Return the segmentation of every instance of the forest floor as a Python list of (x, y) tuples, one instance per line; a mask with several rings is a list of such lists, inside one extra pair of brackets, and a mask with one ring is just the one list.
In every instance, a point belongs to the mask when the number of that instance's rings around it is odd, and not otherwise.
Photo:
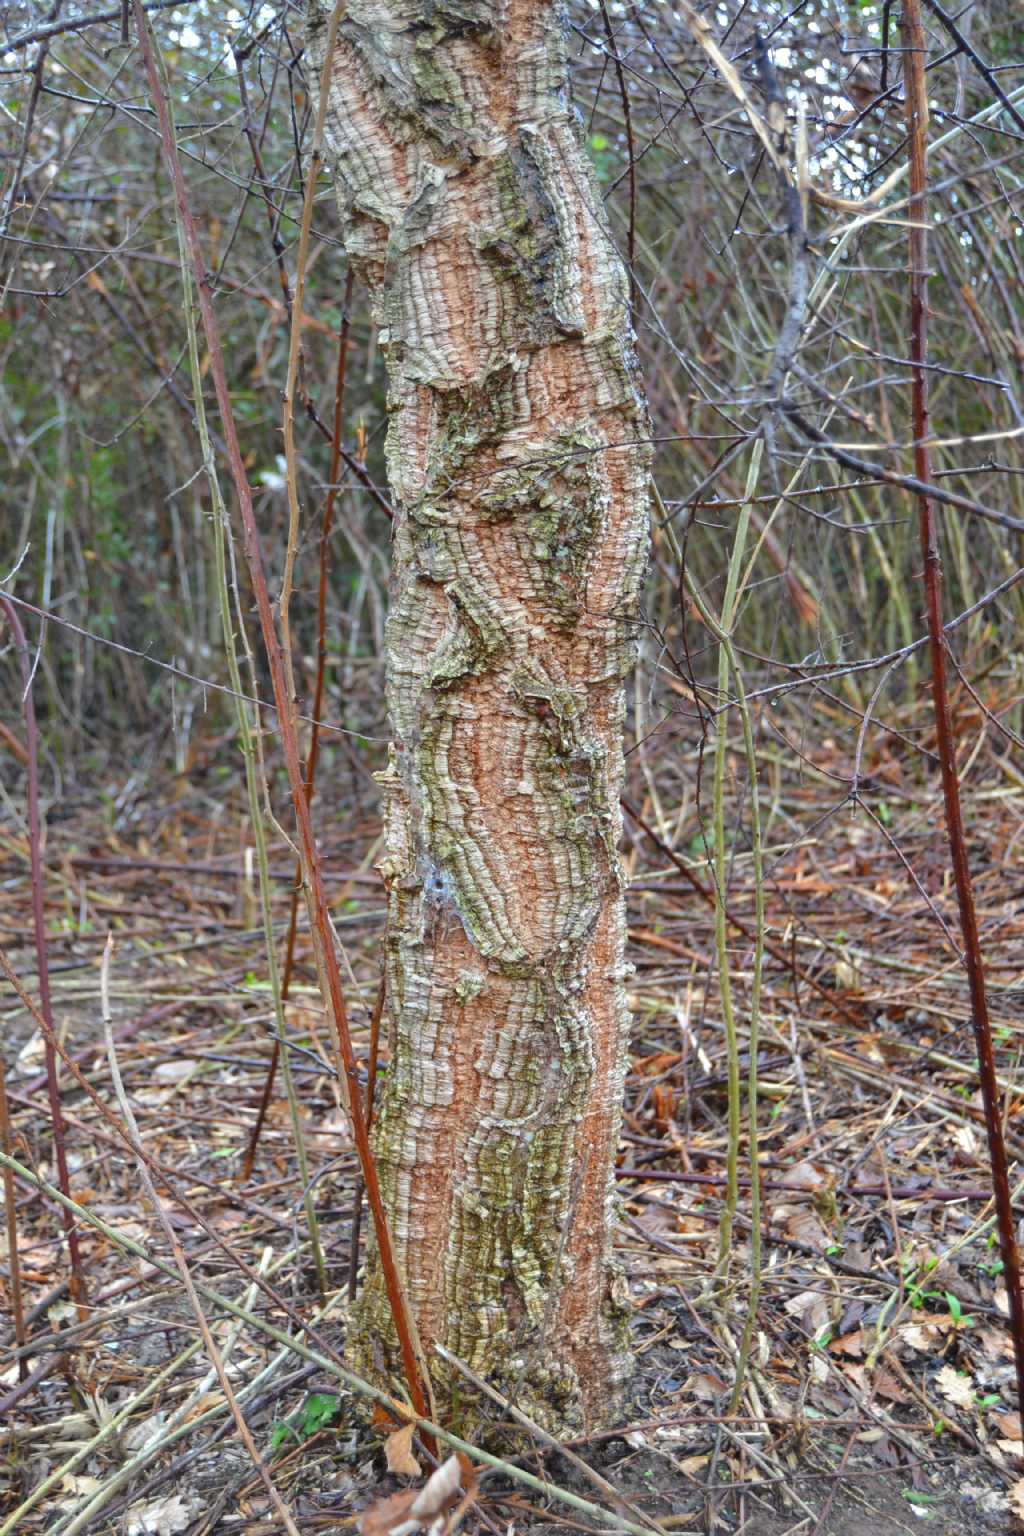
[[(638, 1369), (630, 1423), (571, 1446), (575, 1461), (522, 1433), (511, 1462), (547, 1481), (548, 1495), (499, 1470), (483, 1474), (461, 1528), (533, 1533), (597, 1529), (594, 1517), (563, 1501), (566, 1490), (635, 1523), (655, 1517), (665, 1530), (802, 1536), (1009, 1531), (1024, 1506), (1024, 1484), (1006, 1301), (991, 1224), (986, 1148), (937, 782), (906, 762), (894, 737), (871, 765), (863, 815), (844, 808), (826, 744), (784, 773), (766, 764), (768, 958), (758, 1057), (763, 1277), (749, 1369), (736, 1411), (728, 1404), (752, 1271), (747, 1137), (727, 1293), (707, 1300), (717, 1258), (727, 1142), (725, 1045), (714, 958), (714, 913), (691, 881), (710, 882), (691, 790), (678, 803), (633, 765), (629, 796), (654, 836), (626, 816), (635, 1029), (620, 1161), (619, 1258), (628, 1279)], [(21, 1182), (16, 1203), (18, 1268), (25, 1301), (24, 1382), (10, 1327), (0, 1357), (0, 1511), (0, 1532), (247, 1534), (284, 1530), (234, 1424), (135, 1161), (100, 1106), (120, 1121), (101, 1025), (100, 962), (110, 932), (109, 1002), (117, 1059), (144, 1149), (167, 1173), (167, 1218), (190, 1274), (284, 1331), (298, 1312), (333, 1349), (343, 1346), (356, 1168), (303, 936), (287, 1014), (310, 1187), (327, 1248), (327, 1305), (316, 1293), (289, 1111), (279, 1073), (249, 1179), (242, 1167), (268, 1071), (273, 1025), (248, 824), (239, 803), (231, 740), (207, 741), (180, 778), (108, 771), (104, 793), (71, 791), (49, 807), (45, 860), (50, 979), (56, 1028), (96, 1100), (64, 1069), (62, 1089), (73, 1197), (107, 1229), (80, 1229), (87, 1302), (73, 1302), (56, 1202)], [(256, 1444), (302, 1532), (351, 1530), (366, 1505), (405, 1486), (327, 1373), (205, 1303)], [(1018, 851), (1024, 832), (1021, 786), (994, 755), (972, 765), (967, 808), (1016, 1192), (1024, 1150), (1019, 1114), (1024, 902)], [(365, 1063), (383, 923), (373, 788), (363, 770), (338, 764), (321, 775), (335, 790), (317, 805), (334, 916), (349, 964), (352, 1026)], [(0, 981), (12, 1151), (28, 1167), (53, 1177), (43, 1039), (11, 984)], [(30, 998), (38, 998), (26, 836), (13, 797), (0, 830), (0, 946)], [(753, 945), (732, 923), (728, 951), (747, 1075)], [(747, 853), (733, 858), (729, 912), (749, 928), (754, 914)], [(275, 928), (283, 944), (293, 878), (287, 854), (273, 856)], [(0, 1275), (10, 1320), (12, 1267), (5, 1247)]]

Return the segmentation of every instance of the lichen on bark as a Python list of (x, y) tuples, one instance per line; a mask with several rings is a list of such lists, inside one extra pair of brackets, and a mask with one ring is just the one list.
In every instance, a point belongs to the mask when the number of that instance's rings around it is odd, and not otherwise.
[[(397, 1254), (425, 1349), (440, 1341), (560, 1430), (614, 1414), (629, 1365), (611, 1250), (614, 1163), (628, 1038), (623, 883), (617, 850), (625, 678), (632, 663), (647, 541), (648, 426), (628, 317), (628, 291), (570, 102), (563, 13), (548, 1), (349, 0), (331, 66), (326, 138), (349, 255), (367, 283), (389, 376), (388, 474), (396, 508), (386, 684), (394, 746), (381, 785), (385, 813), (389, 1062), (374, 1142)], [(372, 1250), (349, 1344), (366, 1367), (387, 1375), (395, 1360), (386, 1300)], [(313, 0), (309, 38), (315, 71), (321, 70), (326, 12)]]

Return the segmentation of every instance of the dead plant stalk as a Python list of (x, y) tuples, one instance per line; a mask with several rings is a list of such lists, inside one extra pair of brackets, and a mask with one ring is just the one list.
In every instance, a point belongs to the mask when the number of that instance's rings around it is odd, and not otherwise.
[[(19, 1351), (23, 1350), (27, 1339), (21, 1284), (14, 1182), (10, 1171), (4, 1168), (3, 1181), (11, 1299), (15, 1341)], [(0, 1057), (0, 1147), (9, 1156), (13, 1147), (5, 1078), (5, 1064)], [(20, 1382), (24, 1382), (28, 1375), (28, 1358), (19, 1353), (18, 1373)]]
[[(932, 497), (922, 487), (918, 495), (934, 713), (949, 846), (959, 912), (985, 1118), (1000, 1247), (1009, 1306), (1017, 1376), (1018, 1406), (1024, 1428), (1024, 1306), (1021, 1294), (1020, 1256), (1016, 1238), (979, 929), (963, 824), (955, 733), (948, 693), (942, 611), (941, 560), (938, 529)], [(927, 164), (928, 105), (925, 74), (926, 46), (920, 0), (903, 0), (902, 30), (909, 175), (908, 269), (910, 308), (911, 399), (916, 480), (931, 483), (927, 356), (928, 287)]]
[(241, 1439), (263, 1483), (269, 1498), (289, 1536), (300, 1536), (294, 1520), (275, 1486), (239, 1406), (227, 1374), (221, 1352), (214, 1339), (197, 1293), (185, 1255), (151, 1176), (145, 1159), (138, 1154), (141, 1143), (138, 1127), (125, 1090), (114, 1045), (109, 987), (109, 973), (113, 947), (113, 935), (108, 935), (102, 958), (100, 975), (102, 1020), (106, 1052), (116, 1098), (134, 1148), (140, 1180), (164, 1232), (202, 1337), (205, 1351), (215, 1372)]
[[(32, 897), (33, 925), (38, 973), (40, 1010), (52, 1031), (53, 1023), (45, 923), (42, 852), (42, 826), (39, 805), (38, 760), (38, 734), (33, 696), (34, 668), (30, 659), (24, 631), (14, 605), (6, 595), (0, 595), (0, 601), (13, 635), (22, 675), (22, 705), (26, 735), (27, 767), (27, 805)], [(62, 1193), (70, 1198), (70, 1187), (56, 1055), (48, 1037), (45, 1041), (45, 1068), (57, 1180)], [(87, 1297), (78, 1233), (68, 1208), (64, 1206), (62, 1213), (71, 1271), (71, 1294), (80, 1311), (80, 1320), (84, 1320), (83, 1308)]]
[[(422, 1356), (414, 1347), (411, 1318), (397, 1268), (362, 1106), (358, 1067), (353, 1047), (319, 855), (314, 834), (298, 746), (293, 699), (288, 687), (286, 667), (269, 597), (252, 497), (235, 423), (223, 353), (206, 264), (192, 212), (156, 64), (154, 45), (141, 0), (132, 0), (140, 44), (164, 154), (173, 185), (191, 261), (229, 465), (243, 525), (243, 548), (256, 603), (278, 716), (280, 736), (297, 826), (301, 862), (319, 970), (322, 977), (339, 1060), (340, 1076), (374, 1224), (381, 1265), (412, 1402), (418, 1416), (428, 1417), (423, 1383), (429, 1380)], [(337, 7), (331, 17), (332, 28), (337, 28), (340, 13)]]
[[(242, 695), (241, 676), (235, 642), (236, 631), (249, 667), (254, 693), (256, 689), (255, 669), (242, 605), (239, 596), (230, 525), (218, 478), (202, 393), (200, 361), (192, 290), (183, 227), (177, 219), (182, 269), (183, 299), (191, 374), (196, 402), (196, 422), (213, 508), (213, 547), (215, 583), (225, 656), (234, 694), (239, 743), (245, 765), (246, 791), (259, 875), (260, 904), (268, 973), (276, 1028), (274, 1061), (287, 1032), (284, 1009), (290, 973), (287, 969), (283, 983), (279, 977), (274, 935), (267, 839), (269, 797), (258, 719), (251, 726), (249, 708)], [(300, 1109), (286, 1049), (284, 1071), (285, 1088), (303, 1194), (303, 1202), (321, 1297), (327, 1292), (326, 1266), (317, 1222)], [(291, 960), (301, 867), (293, 894), (288, 956)], [(232, 591), (235, 598), (235, 623), (232, 622)], [(243, 1182), (248, 1182), (249, 1173), (243, 1168)], [(256, 1130), (249, 1144), (254, 1151)], [(231, 576), (229, 589), (228, 556)]]
[[(312, 803), (319, 752), (321, 715), (325, 686), (327, 652), (326, 619), (330, 542), (340, 472), (345, 389), (354, 273), (350, 266), (346, 276), (337, 358), (333, 427), (330, 457), (329, 484), (321, 518), (317, 612), (317, 659), (309, 750), (306, 759), (305, 783), (307, 802)], [(271, 1097), (279, 1060), (280, 1042), (275, 1039), (255, 1123), (244, 1155), (241, 1176), (243, 1182), (250, 1180), (256, 1152)], [(299, 899), (302, 889), (301, 861), (296, 867), (294, 885), (291, 897), (281, 992), (282, 1002), (288, 999), (293, 975)]]

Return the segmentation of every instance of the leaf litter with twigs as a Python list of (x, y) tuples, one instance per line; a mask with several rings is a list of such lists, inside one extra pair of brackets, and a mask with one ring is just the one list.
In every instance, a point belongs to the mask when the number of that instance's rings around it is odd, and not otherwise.
[[(631, 1424), (574, 1449), (629, 1504), (685, 1527), (744, 1506), (754, 1522), (821, 1506), (828, 1488), (841, 1489), (832, 1509), (912, 1504), (976, 1522), (1003, 1517), (1021, 1469), (998, 1250), (993, 1240), (965, 985), (954, 951), (936, 940), (936, 913), (952, 915), (935, 815), (938, 784), (886, 741), (871, 764), (873, 817), (839, 812), (827, 838), (793, 835), (822, 813), (821, 782), (806, 770), (778, 780), (766, 840), (766, 929), (793, 964), (767, 963), (757, 1072), (765, 1272), (747, 1380), (737, 1413), (726, 1414), (745, 1299), (736, 1276), (722, 1306), (709, 1304), (727, 1152), (724, 1044), (713, 960), (714, 920), (665, 851), (704, 881), (708, 870), (695, 809), (651, 839), (634, 824), (628, 839), (635, 1032), (618, 1174), (622, 1205), (618, 1247), (633, 1305), (638, 1387)], [(237, 1177), (274, 1041), (244, 810), (200, 770), (121, 816), (55, 822), (46, 847), (46, 904), (55, 1016), (63, 1046), (100, 1099), (114, 1106), (99, 1024), (99, 959), (108, 930), (117, 941), (108, 984), (115, 1050), (144, 1148), (206, 1223), (201, 1229), (171, 1193), (164, 1204), (191, 1271), (241, 1299), (253, 1288), (231, 1262), (237, 1253), (303, 1314), (320, 1310), (284, 1090), (272, 1102), (250, 1182)], [(74, 1529), (75, 1513), (93, 1502), (97, 1530), (185, 1489), (205, 1506), (194, 1528), (229, 1531), (272, 1518), (256, 1471), (240, 1447), (180, 1286), (82, 1225), (90, 1304), (84, 1321), (70, 1302), (58, 1211), (18, 1185), (18, 1268), (26, 1308), (28, 1389), (11, 1346), (3, 1370), (10, 1488), (17, 1503), (71, 1462), (18, 1528)], [(325, 1374), (297, 1357), (272, 1364), (276, 1350), (250, 1327), (213, 1317), (229, 1375), (276, 1484), (297, 1517), (329, 1524), (388, 1491), (385, 1463)], [(304, 940), (286, 1016), (318, 1220), (329, 1235), (326, 1335), (342, 1345), (356, 1167)], [(971, 819), (1002, 1085), (1012, 1104), (1018, 1061), (1020, 895), (1006, 854), (1020, 833), (996, 753), (971, 781)], [(61, 1075), (74, 1199), (115, 1231), (164, 1253), (157, 1221), (109, 1124), (67, 1070)], [(384, 909), (368, 856), (377, 830), (371, 804), (332, 824), (326, 863), (333, 914), (356, 980), (355, 1035), (365, 1065)], [(42, 1057), (32, 1018), (8, 985), (4, 990), (12, 1146), (41, 1174), (51, 1167), (41, 1111)], [(29, 879), (24, 843), (13, 825), (5, 836), (5, 952), (30, 996), (34, 954), (15, 930)], [(493, 1471), (483, 1474), (476, 1499), (494, 1522), (569, 1519)], [(734, 926), (728, 945), (742, 1055), (752, 946)], [(572, 1465), (520, 1429), (527, 1465), (548, 1454), (551, 1481), (594, 1494)], [(731, 918), (749, 917), (754, 899), (737, 837), (727, 899)], [(286, 927), (291, 870), (281, 857), (271, 867), (275, 924)], [(735, 1254), (749, 1242), (743, 1148)], [(842, 745), (826, 741), (810, 760), (835, 771)], [(950, 1504), (952, 1472), (971, 1497)]]

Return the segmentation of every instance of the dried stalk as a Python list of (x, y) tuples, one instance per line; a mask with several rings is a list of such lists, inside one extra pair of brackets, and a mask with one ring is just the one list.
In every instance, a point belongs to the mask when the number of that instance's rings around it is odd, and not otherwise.
[[(26, 731), (27, 771), (27, 800), (34, 939), (38, 972), (40, 1010), (52, 1032), (53, 1026), (45, 924), (41, 821), (39, 805), (38, 767), (38, 734), (32, 688), (34, 671), (22, 626), (14, 605), (6, 595), (0, 594), (0, 602), (12, 631), (21, 669), (23, 686), (22, 705)], [(56, 1056), (48, 1038), (45, 1042), (46, 1080), (58, 1183), (63, 1193), (70, 1198), (70, 1186)], [(87, 1296), (77, 1230), (65, 1207), (63, 1211), (63, 1224), (68, 1247), (71, 1275), (70, 1294), (82, 1312)]]
[(299, 532), (298, 467), (294, 431), (294, 401), (299, 379), (303, 302), (315, 192), (321, 166), (321, 156), (329, 92), (329, 82), (339, 25), (346, 9), (346, 0), (336, 0), (328, 22), (327, 40), (308, 164), (299, 235), (292, 306), (286, 381), (283, 400), (283, 428), (289, 520), (285, 564), (279, 604), (281, 647), (290, 698), (296, 699), (290, 625), (290, 605)]
[(461, 1359), (438, 1342), (433, 1346), (439, 1356), (454, 1367), (480, 1392), (498, 1406), (539, 1441), (570, 1463), (578, 1473), (614, 1504), (629, 1512), (655, 1532), (660, 1532), (662, 1528), (657, 1521), (648, 1516), (593, 1468), (568, 1445), (551, 1434), (531, 1418), (510, 1399), (498, 1391)]
[(298, 1528), (274, 1483), (242, 1413), (229, 1379), (221, 1352), (215, 1341), (197, 1292), (185, 1255), (151, 1176), (146, 1160), (140, 1153), (142, 1144), (136, 1120), (123, 1085), (114, 1042), (109, 994), (109, 971), (113, 948), (112, 936), (108, 935), (103, 954), (100, 973), (101, 1013), (105, 1045), (112, 1082), (120, 1110), (136, 1153), (136, 1163), (143, 1188), (160, 1221), (201, 1335), (206, 1353), (211, 1363), (241, 1439), (255, 1467), (277, 1514), (289, 1536), (299, 1536)]
[[(97, 1433), (70, 1456), (46, 1475), (14, 1510), (0, 1528), (0, 1536), (15, 1531), (27, 1515), (54, 1489), (99, 1451), (109, 1439), (117, 1434), (144, 1403), (161, 1394), (165, 1386), (174, 1380), (202, 1347), (202, 1339), (198, 1337), (149, 1380), (142, 1390), (103, 1422)], [(48, 1536), (55, 1536), (67, 1526), (69, 1517), (64, 1517), (51, 1530)], [(118, 1469), (115, 1485), (121, 1485), (123, 1469)], [(5, 1180), (12, 1177), (9, 1169), (4, 1168)], [(99, 1491), (108, 1497), (109, 1484)], [(161, 1450), (167, 1442), (161, 1434)], [(191, 1432), (195, 1419), (188, 1425)], [(94, 1508), (90, 1500), (89, 1513)]]
[[(327, 649), (326, 636), (326, 609), (329, 562), (329, 544), (340, 471), (345, 388), (354, 272), (350, 266), (346, 277), (338, 351), (328, 489), (321, 519), (317, 615), (317, 664), (309, 748), (306, 761), (305, 788), (307, 803), (312, 803), (319, 752), (321, 714), (325, 685)], [(279, 1058), (280, 1042), (275, 1040), (257, 1116), (243, 1160), (241, 1176), (243, 1182), (248, 1182), (271, 1096)], [(302, 891), (300, 862), (296, 868), (294, 887), (291, 898), (281, 993), (283, 1000), (288, 999), (293, 973), (299, 899)]]
[(133, 0), (139, 39), (165, 157), (173, 183), (191, 261), (229, 463), (244, 530), (243, 547), (254, 592), (279, 721), (280, 737), (297, 825), (305, 886), (318, 965), (333, 1026), (343, 1088), (375, 1227), (381, 1267), (413, 1405), (421, 1418), (427, 1413), (424, 1386), (430, 1379), (425, 1362), (414, 1344), (412, 1322), (398, 1271), (361, 1103), (358, 1067), (354, 1052), (318, 852), (306, 795), (297, 740), (294, 709), (266, 582), (250, 487), (238, 439), (221, 344), (204, 257), (187, 195), (177, 149), (157, 71), (153, 42), (140, 0)]
[[(757, 1124), (759, 1027), (765, 948), (765, 914), (763, 856), (757, 759), (752, 719), (731, 632), (721, 626), (704, 601), (689, 571), (684, 568), (684, 581), (702, 617), (726, 656), (736, 695), (737, 710), (740, 717), (750, 797), (752, 869), (755, 907), (754, 924), (754, 949), (749, 1018), (747, 1098), (751, 1241), (750, 1246), (751, 1279), (743, 1332), (739, 1348), (729, 1410), (734, 1415), (739, 1404), (755, 1328), (762, 1281), (761, 1187)], [(717, 909), (724, 906), (724, 891), (718, 888)], [(730, 1137), (730, 1155), (734, 1148)], [(721, 968), (722, 954), (717, 957)]]
[[(715, 888), (715, 936), (718, 976), (726, 1044), (728, 1099), (727, 1183), (720, 1224), (720, 1248), (714, 1280), (719, 1289), (724, 1285), (729, 1266), (732, 1234), (738, 1202), (738, 1168), (741, 1127), (741, 1097), (738, 1042), (728, 960), (726, 900), (725, 763), (727, 740), (726, 718), (721, 717), (717, 726), (713, 775), (713, 868)], [(763, 447), (760, 438), (754, 444), (743, 503), (737, 523), (720, 616), (716, 621), (707, 613), (714, 632), (720, 638), (717, 685), (720, 705), (727, 699), (730, 670), (731, 636), (744, 583), (740, 579), (751, 514), (750, 502), (755, 493)], [(759, 880), (758, 889), (762, 904), (755, 930), (760, 969), (763, 958), (763, 894)], [(756, 1051), (751, 1043), (751, 1067), (756, 1073)], [(756, 1113), (752, 1102), (751, 1121)], [(745, 728), (750, 729), (748, 713)], [(756, 1098), (756, 1076), (753, 1091)]]
[[(224, 1414), (229, 1406), (223, 1399), (200, 1411), (202, 1398), (206, 1398), (215, 1375), (212, 1371), (196, 1385), (185, 1401), (170, 1417), (74, 1514), (59, 1521), (47, 1536), (78, 1536), (92, 1525), (95, 1517), (118, 1491), (152, 1461), (165, 1456), (170, 1447), (183, 1438), (194, 1436), (197, 1429)], [(290, 1351), (280, 1350), (266, 1366), (237, 1390), (237, 1400), (240, 1405), (259, 1400), (268, 1385), (279, 1378)], [(240, 1318), (235, 1320), (222, 1352), (223, 1361), (228, 1360), (242, 1326)], [(142, 1394), (120, 1412), (114, 1421), (119, 1425), (142, 1399)], [(251, 1310), (254, 1287), (250, 1287), (243, 1306)], [(314, 1321), (321, 1321), (335, 1301), (317, 1312)], [(203, 1346), (199, 1338), (189, 1349), (189, 1356)], [(15, 1511), (10, 1528), (16, 1530), (19, 1511)], [(288, 1255), (278, 1255), (272, 1267), (276, 1268)], [(88, 1456), (87, 1447), (75, 1458)], [(171, 1371), (180, 1362), (176, 1361), (166, 1371)], [(0, 1536), (8, 1529), (0, 1527)], [(165, 1370), (157, 1380), (164, 1380)], [(36, 1501), (34, 1489), (30, 1499)], [(148, 1387), (145, 1396), (152, 1396)]]
[[(214, 571), (224, 650), (235, 704), (239, 741), (245, 767), (246, 789), (258, 869), (261, 916), (276, 1030), (275, 1054), (286, 1039), (284, 1004), (287, 983), (279, 980), (271, 901), (271, 884), (264, 813), (260, 803), (260, 771), (263, 760), (258, 755), (259, 730), (253, 731), (244, 695), (236, 650), (226, 552), (230, 539), (230, 525), (220, 486), (205, 410), (192, 285), (180, 213), (176, 210), (188, 352), (195, 404), (196, 427), (212, 503)], [(289, 1059), (285, 1048), (285, 1087), (303, 1197), (304, 1210), (321, 1297), (327, 1292), (326, 1267), (315, 1208), (301, 1114)], [(238, 630), (246, 655), (252, 660), (243, 614), (235, 586)]]
[[(366, 1119), (368, 1132), (372, 1127), (379, 1054), (380, 1028), (386, 996), (386, 972), (382, 972), (371, 1017), (369, 1042), (366, 1099)], [(357, 1177), (353, 1195), (348, 1282), (347, 1287), (349, 1299), (353, 1301), (357, 1293), (358, 1277), (358, 1264), (364, 1195), (365, 1191), (361, 1177)]]
[[(1024, 1429), (1024, 1303), (1021, 1292), (1021, 1273), (987, 999), (984, 965), (963, 823), (955, 735), (948, 693), (943, 625), (939, 532), (932, 498), (924, 488), (918, 493), (934, 714), (949, 846), (957, 897), (991, 1167), (993, 1191), (1014, 1348), (1019, 1410)], [(927, 149), (928, 106), (925, 73), (926, 44), (919, 0), (904, 0), (902, 28), (911, 217), (908, 229), (908, 268), (911, 321), (911, 397), (915, 471), (918, 481), (930, 483), (927, 341), (928, 298)]]
[[(259, 1314), (253, 1312), (198, 1278), (194, 1287), (209, 1303), (229, 1313), (291, 1352), (312, 1363), (351, 1390), (401, 1417), (404, 1405), (329, 1356), (307, 1346)], [(511, 1463), (475, 1446), (433, 1422), (418, 1416), (415, 1421), (422, 1432), (540, 1493), (600, 1521), (605, 1526), (637, 1536), (650, 1536), (649, 1528), (639, 1526)], [(92, 1210), (64, 1197), (59, 1189), (8, 1154), (0, 1153), (0, 1168), (9, 1168), (16, 1178), (70, 1210), (75, 1218), (99, 1232), (112, 1244), (170, 1278), (181, 1279), (174, 1265), (156, 1255), (152, 1250), (108, 1224)], [(0, 1536), (7, 1536), (11, 1526), (0, 1527)]]
[[(19, 1352), (24, 1349), (27, 1338), (22, 1295), (14, 1183), (10, 1170), (5, 1168), (3, 1175), (4, 1200), (11, 1296), (15, 1343)], [(5, 1063), (0, 1056), (0, 1148), (9, 1155), (12, 1151), (11, 1130), (5, 1078)], [(28, 1376), (28, 1361), (24, 1354), (19, 1353), (18, 1375), (21, 1382)]]

